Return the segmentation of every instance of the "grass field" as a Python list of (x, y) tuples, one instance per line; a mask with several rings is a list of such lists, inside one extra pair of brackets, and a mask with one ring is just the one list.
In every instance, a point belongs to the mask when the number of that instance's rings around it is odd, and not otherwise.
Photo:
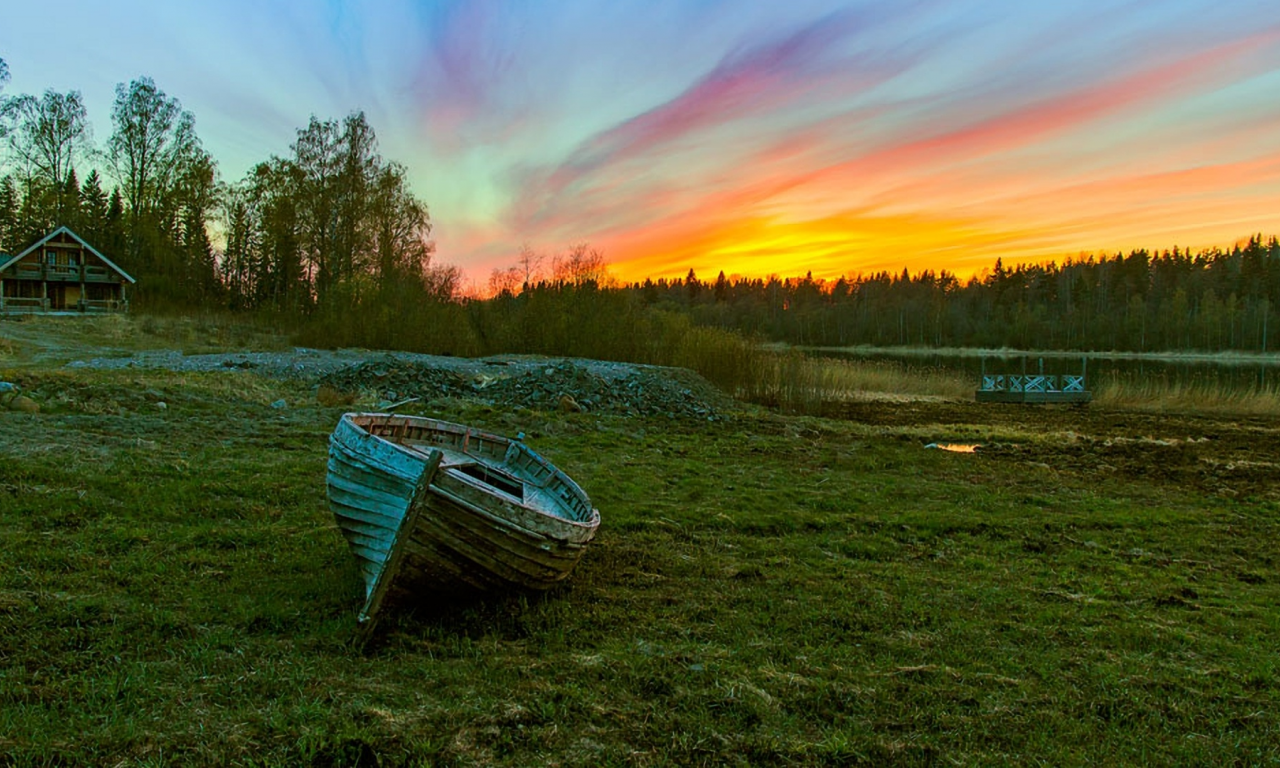
[[(0, 765), (715, 765), (1262, 764), (1280, 761), (1276, 638), (1280, 633), (1280, 422), (1266, 418), (1152, 417), (1121, 410), (984, 408), (970, 404), (862, 403), (819, 419), (754, 411), (714, 424), (565, 415), (438, 402), (431, 413), (507, 433), (524, 431), (530, 444), (579, 480), (603, 514), (600, 534), (566, 587), (548, 594), (392, 616), (365, 654), (351, 648), (361, 583), (324, 496), (326, 440), (342, 409), (321, 407), (307, 388), (239, 373), (90, 372), (31, 362), (21, 337), (0, 370), (45, 406), (40, 414), (0, 412)], [(929, 441), (980, 441), (987, 449), (967, 456), (922, 448)]]

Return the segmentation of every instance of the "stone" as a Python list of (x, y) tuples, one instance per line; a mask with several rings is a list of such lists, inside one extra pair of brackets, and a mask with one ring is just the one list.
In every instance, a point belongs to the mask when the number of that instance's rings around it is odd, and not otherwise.
[(8, 404), (9, 410), (27, 413), (40, 413), (40, 406), (32, 399), (22, 395), (18, 395), (9, 400)]

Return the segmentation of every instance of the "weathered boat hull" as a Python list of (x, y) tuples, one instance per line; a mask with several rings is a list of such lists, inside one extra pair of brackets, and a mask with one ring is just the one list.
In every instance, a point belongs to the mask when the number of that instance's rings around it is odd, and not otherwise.
[(367, 622), (388, 606), (447, 600), (487, 592), (548, 589), (566, 579), (598, 527), (599, 515), (580, 486), (518, 441), (458, 425), (420, 417), (379, 414), (344, 414), (331, 438), (328, 471), (328, 491), (331, 509), (362, 570), (367, 596), (359, 618)]

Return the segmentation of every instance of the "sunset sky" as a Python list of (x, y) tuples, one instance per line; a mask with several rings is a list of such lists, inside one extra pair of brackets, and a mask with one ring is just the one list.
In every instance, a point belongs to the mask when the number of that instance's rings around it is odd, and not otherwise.
[(614, 275), (627, 281), (688, 273), (852, 275), (885, 269), (948, 269), (965, 277), (992, 264), (1143, 247), (1229, 245), (1253, 233), (1280, 234), (1280, 4), (1273, 0), (1108, 0), (823, 2), (818, 0), (571, 0), (467, 2), (273, 2), (269, 0), (45, 2), (8, 2), (0, 15), (0, 52), (13, 76), (4, 94), (79, 89), (86, 99), (97, 142), (106, 141), (114, 85), (145, 75), (195, 114), (199, 134), (230, 182), (270, 155), (283, 155), (311, 114), (327, 119), (363, 109), (379, 136), (382, 155), (409, 167), (414, 190), (430, 207), (439, 257), (482, 285), (493, 268), (512, 265), (523, 243), (551, 255), (583, 241), (603, 251)]

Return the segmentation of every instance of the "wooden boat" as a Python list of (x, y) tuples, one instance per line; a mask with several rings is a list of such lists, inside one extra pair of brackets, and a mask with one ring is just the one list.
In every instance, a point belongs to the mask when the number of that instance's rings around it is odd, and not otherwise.
[(599, 525), (599, 515), (584, 492), (573, 480), (519, 441), (456, 424), (422, 417), (383, 414), (345, 413), (331, 436), (328, 469), (328, 495), (332, 511), (362, 570), (367, 591), (359, 619), (368, 629), (383, 608), (499, 591), (547, 589), (567, 578)]

